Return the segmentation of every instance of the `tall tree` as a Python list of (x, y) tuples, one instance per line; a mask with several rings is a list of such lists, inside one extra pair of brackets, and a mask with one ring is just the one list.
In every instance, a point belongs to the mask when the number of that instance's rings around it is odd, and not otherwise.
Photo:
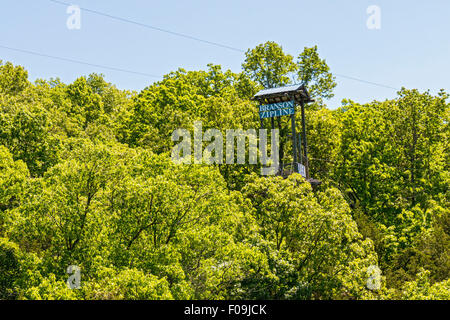
[(312, 97), (318, 99), (328, 99), (334, 97), (333, 90), (337, 85), (328, 65), (325, 60), (320, 58), (318, 52), (318, 47), (316, 46), (309, 48), (305, 47), (303, 52), (299, 55), (297, 64), (298, 68), (297, 74), (298, 76), (298, 81), (306, 85), (309, 92)]
[(259, 45), (253, 49), (249, 49), (246, 53), (246, 57), (245, 61), (242, 65), (245, 74), (265, 88), (271, 88), (285, 85), (291, 82), (290, 73), (296, 71), (296, 66), (291, 55), (284, 53), (281, 46), (274, 42), (270, 41)]

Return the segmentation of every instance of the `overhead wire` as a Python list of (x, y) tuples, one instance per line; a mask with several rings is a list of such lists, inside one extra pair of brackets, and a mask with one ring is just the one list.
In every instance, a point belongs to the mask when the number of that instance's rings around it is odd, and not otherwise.
[[(140, 26), (146, 28), (180, 37), (186, 38), (192, 40), (219, 47), (243, 53), (245, 51), (241, 49), (226, 45), (216, 42), (203, 39), (197, 37), (182, 33), (173, 31), (155, 26), (143, 23), (133, 20), (113, 15), (99, 11), (83, 7), (78, 7), (82, 10), (94, 14), (102, 16), (119, 21)], [(66, 2), (55, 0), (47, 0), (54, 3), (65, 6), (70, 6), (71, 4)]]
[[(91, 9), (84, 7), (80, 7), (81, 10), (97, 15), (109, 18), (118, 21), (135, 25), (149, 29), (169, 34), (203, 43), (242, 53), (246, 52), (245, 50), (227, 45), (217, 42), (203, 39), (190, 35), (147, 24), (126, 18), (121, 17), (96, 10)], [(43, 53), (25, 49), (17, 48), (0, 44), (0, 48), (33, 55), (54, 59), (67, 62), (79, 64), (115, 71), (149, 77), (156, 78), (162, 78), (162, 76), (112, 66), (108, 66), (95, 63), (87, 62), (71, 58), (69, 58)], [(398, 91), (401, 89), (387, 85), (370, 81), (355, 77), (336, 73), (334, 73), (335, 76), (371, 85)], [(56, 0), (47, 0), (53, 3), (64, 6), (69, 6), (73, 4), (67, 2)]]
[(70, 58), (68, 58), (52, 55), (42, 53), (29, 50), (11, 47), (0, 44), (0, 48), (9, 50), (28, 54), (42, 57), (54, 59), (62, 61), (68, 62), (85, 65), (110, 70), (127, 73), (143, 76), (155, 78), (161, 78), (161, 76), (131, 70), (115, 67), (108, 66), (87, 62), (82, 61)]

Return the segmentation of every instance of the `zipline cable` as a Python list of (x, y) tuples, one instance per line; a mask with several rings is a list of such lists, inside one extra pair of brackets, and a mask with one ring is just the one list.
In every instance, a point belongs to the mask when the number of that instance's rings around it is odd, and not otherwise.
[(155, 75), (136, 71), (130, 70), (114, 67), (91, 63), (78, 60), (51, 55), (46, 54), (28, 50), (6, 46), (0, 44), (0, 48), (9, 50), (28, 54), (42, 57), (54, 59), (67, 62), (85, 65), (100, 68), (121, 72), (133, 74), (147, 77), (158, 78), (162, 78), (162, 76)]

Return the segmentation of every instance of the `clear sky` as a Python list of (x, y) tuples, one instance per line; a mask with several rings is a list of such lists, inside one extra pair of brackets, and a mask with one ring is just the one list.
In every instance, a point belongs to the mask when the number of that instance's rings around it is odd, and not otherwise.
[[(71, 4), (172, 31), (245, 50), (269, 40), (278, 42), (287, 53), (297, 56), (305, 46), (318, 45), (321, 57), (326, 59), (333, 73), (358, 78), (396, 88), (405, 87), (436, 92), (442, 88), (450, 92), (450, 0), (326, 0), (304, 1), (229, 0), (225, 1), (209, 0), (168, 0), (160, 1), (128, 0), (71, 0)], [(244, 57), (244, 53), (203, 43), (112, 19), (81, 10), (81, 30), (69, 30), (66, 25), (67, 18), (66, 7), (47, 0), (0, 0), (0, 45), (102, 65), (157, 75), (163, 75), (180, 67), (189, 70), (205, 69), (208, 63), (218, 64), (239, 73)], [(94, 72), (103, 73), (108, 81), (124, 89), (140, 90), (159, 79), (71, 63), (9, 50), (0, 46), (0, 59), (22, 65), (29, 71), (30, 79), (59, 77), (68, 84), (79, 76)], [(336, 97), (328, 102), (330, 109), (339, 106), (342, 99), (348, 98), (361, 103), (392, 98), (397, 94), (395, 90), (337, 77)], [(377, 5), (381, 10), (381, 30), (369, 30), (365, 24), (369, 16), (366, 11), (370, 5)]]

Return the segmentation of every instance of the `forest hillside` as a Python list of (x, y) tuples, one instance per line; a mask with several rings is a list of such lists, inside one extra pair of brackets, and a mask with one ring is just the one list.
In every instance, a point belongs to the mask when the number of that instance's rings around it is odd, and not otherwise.
[[(0, 299), (450, 299), (450, 193), (449, 94), (443, 90), (436, 95), (403, 87), (395, 99), (362, 104), (348, 99), (339, 106), (326, 106), (337, 84), (332, 73), (316, 47), (308, 48), (294, 56), (287, 54), (275, 42), (267, 42), (247, 51), (241, 74), (211, 64), (199, 71), (176, 70), (139, 92), (121, 91), (98, 74), (83, 75), (68, 85), (57, 79), (30, 81), (25, 68), (3, 61), (0, 66)], [(315, 189), (300, 175), (295, 173), (287, 177), (260, 175), (261, 164), (226, 165), (176, 164), (171, 160), (172, 132), (178, 128), (192, 130), (194, 121), (202, 121), (203, 129), (259, 129), (258, 104), (250, 98), (261, 89), (284, 86), (295, 82), (304, 84), (316, 102), (306, 105), (306, 128), (311, 176), (322, 182)], [(285, 157), (291, 154), (287, 136), (291, 130), (289, 117), (277, 119), (280, 128)], [(66, 283), (74, 268), (80, 272), (79, 288), (71, 290)], [(297, 132), (301, 132), (301, 113), (297, 113)]]

